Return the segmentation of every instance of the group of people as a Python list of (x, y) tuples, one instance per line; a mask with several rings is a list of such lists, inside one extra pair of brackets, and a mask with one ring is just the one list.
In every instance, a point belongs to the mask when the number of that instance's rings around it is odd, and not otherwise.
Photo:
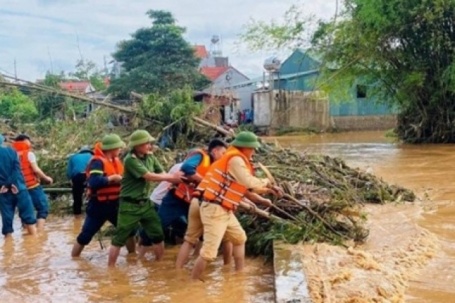
[(28, 233), (33, 235), (37, 233), (37, 229), (43, 229), (49, 210), (48, 201), (40, 182), (51, 184), (54, 180), (44, 173), (38, 165), (36, 156), (32, 150), (32, 143), (29, 136), (24, 134), (20, 134), (11, 141), (13, 142), (8, 142), (8, 146), (5, 145), (5, 137), (0, 134), (0, 212), (2, 219), (2, 234), (7, 238), (11, 237), (13, 231), (13, 220), (16, 209), (17, 209), (24, 228), (27, 229)]
[[(126, 246), (129, 253), (137, 252), (138, 258), (142, 258), (149, 251), (153, 253), (156, 260), (160, 260), (164, 253), (164, 242), (177, 243), (176, 239), (181, 239), (182, 244), (176, 261), (176, 268), (181, 268), (186, 264), (193, 249), (200, 252), (192, 271), (192, 278), (200, 279), (207, 264), (216, 258), (221, 246), (225, 265), (234, 260), (236, 270), (241, 270), (244, 265), (246, 235), (235, 215), (236, 208), (246, 201), (270, 207), (272, 202), (260, 195), (271, 194), (278, 196), (282, 195), (282, 191), (271, 184), (269, 180), (255, 177), (254, 168), (251, 161), (255, 151), (260, 145), (258, 138), (252, 132), (240, 132), (229, 145), (221, 139), (213, 139), (206, 148), (197, 148), (190, 151), (184, 161), (175, 165), (166, 173), (153, 153), (155, 139), (146, 130), (136, 130), (129, 138), (127, 154), (121, 159), (120, 154), (126, 145), (117, 134), (108, 134), (91, 149), (86, 147), (69, 159), (68, 176), (72, 181), (74, 202), (73, 212), (77, 215), (81, 214), (82, 196), (85, 185), (88, 200), (85, 221), (73, 247), (71, 256), (78, 257), (107, 220), (115, 226), (108, 258), (108, 266), (115, 266), (122, 246)], [(11, 204), (25, 209), (16, 202), (25, 188), (23, 184), (12, 179), (21, 179), (20, 176), (2, 173), (20, 162), (13, 149), (1, 148), (0, 158), (11, 157), (10, 167), (0, 166), (0, 185), (7, 190), (0, 196)], [(19, 213), (26, 226), (34, 226), (35, 220), (28, 209)], [(35, 175), (51, 183), (52, 180), (42, 173), (35, 172)], [(2, 205), (2, 218), (10, 218)], [(152, 193), (152, 189), (155, 182), (160, 182)], [(24, 200), (21, 205), (30, 203)], [(12, 228), (5, 230), (12, 233)]]

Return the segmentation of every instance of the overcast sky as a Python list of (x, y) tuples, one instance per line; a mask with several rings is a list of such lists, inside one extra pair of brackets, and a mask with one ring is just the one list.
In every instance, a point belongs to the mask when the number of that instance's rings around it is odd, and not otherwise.
[(266, 51), (251, 53), (244, 49), (238, 50), (235, 44), (242, 29), (250, 18), (267, 21), (274, 18), (278, 20), (293, 3), (300, 3), (309, 14), (314, 14), (319, 18), (328, 18), (335, 13), (335, 0), (265, 0), (261, 1), (255, 0), (128, 0), (0, 0), (0, 72), (14, 74), (14, 59), (16, 63), (18, 77), (30, 80), (41, 79), (47, 70), (60, 71), (72, 71), (80, 55), (95, 62), (102, 68), (104, 55), (109, 59), (118, 41), (128, 38), (136, 29), (150, 25), (150, 20), (145, 14), (146, 10), (155, 9), (169, 10), (173, 13), (179, 24), (187, 28), (186, 39), (193, 44), (205, 44), (209, 49), (211, 36), (215, 34), (221, 36), (223, 55), (229, 56), (231, 64), (248, 76), (256, 76), (261, 74), (263, 60), (273, 54)]

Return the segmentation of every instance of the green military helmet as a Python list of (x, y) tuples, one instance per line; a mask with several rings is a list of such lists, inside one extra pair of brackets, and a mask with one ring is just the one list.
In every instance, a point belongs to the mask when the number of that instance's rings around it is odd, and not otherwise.
[(129, 146), (131, 148), (147, 143), (151, 143), (155, 141), (155, 138), (150, 135), (148, 131), (144, 130), (135, 130), (130, 137)]
[(101, 149), (105, 151), (110, 150), (121, 148), (125, 148), (125, 144), (120, 137), (116, 134), (109, 134), (104, 136), (101, 142)]
[(259, 148), (260, 146), (259, 140), (257, 136), (253, 133), (248, 131), (242, 131), (236, 136), (234, 141), (230, 144), (233, 146), (243, 148)]

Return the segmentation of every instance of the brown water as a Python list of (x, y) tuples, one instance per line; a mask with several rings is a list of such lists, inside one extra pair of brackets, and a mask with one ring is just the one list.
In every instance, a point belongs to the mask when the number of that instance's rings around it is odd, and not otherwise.
[[(138, 262), (134, 258), (126, 258), (123, 250), (118, 269), (107, 269), (107, 250), (101, 250), (98, 241), (93, 241), (85, 250), (81, 259), (75, 260), (70, 258), (71, 247), (83, 221), (70, 218), (55, 218), (50, 218), (45, 232), (36, 238), (21, 236), (19, 221), (15, 221), (15, 232), (13, 241), (0, 240), (0, 302), (214, 302), (273, 302), (273, 275), (271, 266), (265, 266), (262, 259), (248, 259), (244, 274), (235, 274), (232, 268), (222, 267), (220, 259), (208, 268), (206, 282), (190, 282), (187, 271), (179, 272), (173, 270), (173, 263), (177, 252), (176, 248), (169, 249), (164, 260), (158, 263), (150, 261)], [(400, 286), (406, 287), (405, 296), (406, 302), (455, 302), (455, 196), (455, 188), (451, 186), (455, 179), (455, 146), (447, 145), (408, 146), (395, 144), (378, 132), (330, 134), (301, 137), (279, 138), (280, 143), (308, 152), (320, 152), (344, 158), (348, 164), (366, 169), (382, 177), (388, 182), (401, 184), (417, 191), (423, 199), (412, 206), (381, 206), (370, 209), (372, 229), (369, 248), (373, 250), (380, 245), (393, 247), (397, 243), (419, 242), (436, 237), (437, 251), (435, 255), (429, 252), (433, 245), (421, 245), (422, 249), (410, 247), (430, 260), (421, 263), (403, 258), (408, 267), (403, 267), (412, 273), (412, 267), (419, 269), (406, 283), (399, 281)], [(383, 256), (372, 254), (363, 256), (361, 252), (351, 251), (351, 255), (364, 267), (382, 266), (384, 271), (375, 273), (379, 281), (385, 281), (394, 275), (403, 274), (386, 271), (394, 267), (389, 262), (401, 254), (401, 250), (383, 252)], [(316, 272), (326, 265), (329, 269), (337, 251), (328, 249), (325, 256), (323, 245), (318, 252), (324, 262), (316, 265)], [(332, 280), (344, 280), (357, 273), (339, 272)], [(429, 230), (430, 234), (421, 232), (412, 225)], [(382, 292), (388, 291), (385, 285)], [(329, 302), (338, 302), (334, 299)]]
[[(405, 288), (403, 297), (392, 302), (455, 302), (455, 189), (453, 185), (455, 180), (455, 145), (421, 145), (417, 146), (396, 144), (390, 139), (384, 137), (383, 132), (361, 132), (318, 135), (302, 137), (289, 137), (279, 138), (280, 144), (309, 152), (323, 153), (343, 158), (350, 165), (359, 167), (382, 177), (385, 181), (402, 185), (415, 190), (421, 199), (415, 205), (391, 206), (370, 209), (371, 236), (365, 250), (370, 251), (374, 261), (381, 263), (382, 277), (378, 281), (389, 279), (387, 269), (397, 272), (401, 261), (403, 265), (399, 274), (399, 281)], [(391, 251), (390, 258), (398, 258), (387, 268), (387, 251)], [(319, 252), (325, 259), (330, 258), (336, 259), (332, 250), (324, 256), (320, 247)], [(415, 227), (427, 230), (420, 233)], [(432, 243), (433, 235), (436, 240)], [(392, 251), (397, 247), (397, 252)], [(370, 273), (370, 277), (375, 275)]]
[[(76, 260), (71, 259), (70, 252), (73, 243), (80, 229), (82, 221), (71, 218), (50, 218), (45, 232), (36, 238), (21, 236), (19, 222), (15, 222), (15, 232), (13, 241), (0, 240), (0, 302), (204, 302), (274, 302), (272, 267), (264, 265), (263, 259), (247, 259), (245, 272), (237, 275), (231, 267), (223, 267), (220, 259), (207, 269), (206, 283), (189, 281), (189, 270), (179, 272), (173, 269), (177, 248), (168, 249), (164, 260), (160, 262), (147, 261), (139, 262), (133, 257), (125, 258), (126, 251), (122, 251), (122, 255), (119, 259), (119, 266), (115, 269), (107, 269), (107, 250), (101, 250), (99, 243), (95, 240), (84, 250), (82, 259)], [(109, 242), (105, 240), (103, 245), (108, 246)]]

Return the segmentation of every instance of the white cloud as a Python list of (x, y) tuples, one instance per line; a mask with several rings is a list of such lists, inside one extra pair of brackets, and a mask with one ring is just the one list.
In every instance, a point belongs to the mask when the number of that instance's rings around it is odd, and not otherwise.
[[(71, 70), (79, 56), (79, 47), (84, 57), (93, 60), (102, 67), (104, 56), (108, 56), (113, 52), (118, 41), (125, 39), (138, 28), (150, 25), (150, 21), (144, 13), (150, 9), (162, 9), (171, 11), (181, 25), (187, 28), (186, 38), (193, 44), (204, 44), (209, 46), (211, 35), (216, 34), (221, 36), (223, 54), (229, 56), (232, 64), (238, 69), (248, 75), (257, 75), (262, 73), (262, 61), (271, 54), (266, 52), (251, 53), (246, 50), (236, 51), (235, 44), (238, 34), (242, 32), (242, 27), (251, 18), (263, 20), (279, 19), (295, 0), (266, 0), (262, 2), (253, 0), (201, 0), (197, 1), (189, 0), (133, 0), (129, 1), (119, 0), (81, 0), (77, 1), (67, 0), (1, 0), (0, 13), (0, 71), (13, 73), (16, 59), (18, 76), (30, 80), (43, 77), (44, 73), (51, 68), (51, 60), (54, 71)], [(335, 0), (328, 2), (321, 0), (306, 1), (302, 2), (305, 12), (314, 14), (321, 18), (328, 18), (335, 12)]]

